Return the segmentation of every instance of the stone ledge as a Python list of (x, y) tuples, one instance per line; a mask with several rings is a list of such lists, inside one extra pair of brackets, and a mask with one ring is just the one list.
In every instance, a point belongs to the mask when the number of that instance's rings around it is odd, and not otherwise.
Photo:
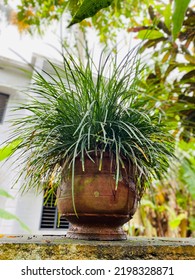
[(29, 235), (18, 236), (0, 235), (0, 260), (140, 260), (138, 259), (147, 260), (171, 260), (195, 260), (195, 238), (180, 238), (182, 239), (174, 238), (154, 238), (132, 237), (125, 241), (92, 241), (72, 240), (62, 236), (49, 236), (45, 235), (41, 236)]

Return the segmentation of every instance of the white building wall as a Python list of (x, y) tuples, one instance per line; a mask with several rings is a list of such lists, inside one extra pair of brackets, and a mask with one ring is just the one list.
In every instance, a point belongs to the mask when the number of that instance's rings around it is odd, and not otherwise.
[[(40, 230), (40, 224), (43, 201), (43, 194), (38, 195), (31, 191), (22, 195), (20, 191), (21, 182), (19, 182), (13, 187), (15, 181), (20, 171), (21, 167), (14, 163), (14, 157), (0, 163), (0, 188), (4, 189), (12, 195), (14, 199), (8, 198), (0, 197), (0, 207), (9, 212), (15, 215), (30, 228), (32, 234), (62, 234), (63, 230)], [(31, 81), (29, 74), (24, 72), (23, 70), (32, 72), (31, 68), (24, 64), (4, 58), (0, 58), (0, 92), (2, 93), (9, 94), (9, 99), (3, 122), (0, 126), (0, 145), (8, 138), (10, 125), (9, 121), (13, 118), (13, 114), (12, 110), (15, 105), (22, 102), (27, 102), (27, 101), (21, 91), (27, 87)], [(10, 220), (0, 219), (0, 234), (20, 234), (27, 233), (16, 220)], [(32, 60), (35, 66), (40, 69), (43, 65), (44, 58), (36, 56)], [(22, 115), (26, 115), (24, 111)]]

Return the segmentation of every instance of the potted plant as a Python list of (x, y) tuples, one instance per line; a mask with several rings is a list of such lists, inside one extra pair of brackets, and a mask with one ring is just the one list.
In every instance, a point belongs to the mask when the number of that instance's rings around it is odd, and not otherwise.
[(85, 64), (66, 51), (62, 54), (63, 62), (63, 67), (59, 67), (48, 61), (52, 72), (48, 71), (41, 74), (37, 71), (33, 78), (33, 82), (28, 91), (28, 103), (19, 106), (18, 110), (27, 110), (28, 115), (14, 122), (15, 127), (14, 138), (21, 138), (21, 143), (17, 146), (17, 150), (21, 151), (20, 161), (24, 157), (25, 166), (22, 170), (24, 191), (32, 188), (44, 190), (46, 196), (57, 193), (57, 204), (60, 215), (64, 215), (72, 224), (66, 236), (73, 238), (104, 240), (114, 240), (127, 239), (121, 227), (124, 223), (131, 219), (146, 187), (149, 186), (152, 178), (161, 178), (166, 171), (169, 164), (169, 158), (173, 156), (173, 138), (161, 118), (149, 96), (140, 90), (140, 77), (141, 73), (137, 50), (133, 49), (118, 63), (116, 53), (111, 52), (105, 57), (105, 49), (100, 56), (99, 61), (96, 65), (92, 56), (87, 52)]

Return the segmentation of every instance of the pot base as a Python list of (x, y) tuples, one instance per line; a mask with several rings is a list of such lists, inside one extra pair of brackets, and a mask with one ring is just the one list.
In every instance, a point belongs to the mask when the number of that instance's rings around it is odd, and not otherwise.
[(78, 225), (71, 225), (66, 235), (67, 238), (85, 240), (89, 240), (106, 241), (110, 241), (125, 240), (127, 239), (126, 235), (123, 230), (122, 227), (112, 227), (107, 225), (103, 226), (97, 225), (99, 226), (85, 225), (86, 226)]

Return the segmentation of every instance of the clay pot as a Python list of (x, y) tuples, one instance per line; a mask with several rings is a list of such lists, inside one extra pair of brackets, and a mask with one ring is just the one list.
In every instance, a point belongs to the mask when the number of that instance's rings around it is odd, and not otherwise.
[(85, 159), (85, 172), (82, 171), (82, 165), (80, 159), (76, 159), (75, 166), (74, 197), (78, 218), (74, 212), (72, 200), (71, 177), (71, 173), (68, 177), (67, 173), (62, 180), (61, 186), (58, 188), (57, 197), (57, 205), (59, 213), (67, 219), (71, 224), (66, 236), (69, 238), (91, 240), (126, 240), (126, 235), (122, 229), (122, 225), (131, 219), (137, 208), (137, 195), (135, 185), (129, 178), (131, 174), (127, 174), (129, 169), (128, 163), (126, 166), (126, 172), (123, 168), (122, 176), (119, 180), (117, 191), (115, 189), (116, 184), (114, 166), (111, 171), (110, 162), (110, 158), (108, 154), (106, 154), (103, 159), (103, 163), (101, 171), (99, 171), (99, 157), (94, 157), (95, 164), (88, 158)]

